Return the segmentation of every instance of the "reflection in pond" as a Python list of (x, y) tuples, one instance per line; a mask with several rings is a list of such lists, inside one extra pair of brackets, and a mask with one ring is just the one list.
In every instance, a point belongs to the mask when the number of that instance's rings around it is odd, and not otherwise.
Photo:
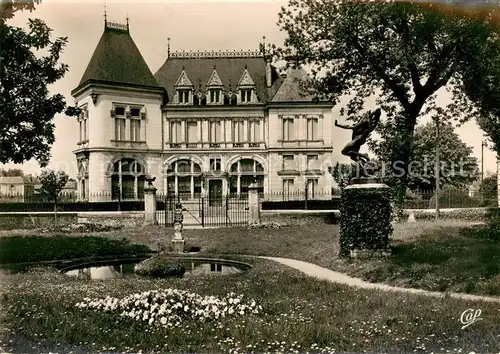
[[(199, 260), (187, 259), (181, 261), (185, 269), (184, 278), (194, 276), (227, 275), (240, 273), (248, 269), (248, 266), (239, 263), (228, 261), (204, 260)], [(134, 272), (134, 265), (140, 261), (134, 261), (136, 262), (122, 263), (118, 263), (103, 265), (85, 265), (80, 268), (74, 269), (64, 272), (66, 274), (72, 276), (83, 277), (98, 280), (138, 276)]]

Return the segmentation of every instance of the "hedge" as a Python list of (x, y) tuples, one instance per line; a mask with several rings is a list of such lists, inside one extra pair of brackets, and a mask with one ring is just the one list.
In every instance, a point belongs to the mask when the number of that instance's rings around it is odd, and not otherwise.
[(392, 219), (391, 191), (388, 187), (374, 188), (356, 188), (355, 186), (345, 187), (342, 193), (341, 200), (340, 237), (340, 256), (348, 256), (353, 249), (371, 249), (384, 250), (388, 248), (390, 235), (392, 234), (393, 228), (391, 223)]

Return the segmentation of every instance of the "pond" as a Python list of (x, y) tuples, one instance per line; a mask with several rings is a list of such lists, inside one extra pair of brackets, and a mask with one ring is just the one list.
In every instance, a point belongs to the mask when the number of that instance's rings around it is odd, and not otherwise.
[[(106, 261), (102, 261), (72, 266), (61, 270), (61, 273), (71, 276), (78, 277), (84, 277), (97, 280), (112, 279), (128, 277), (141, 277), (134, 273), (134, 266), (146, 258), (140, 259)], [(171, 258), (174, 260), (179, 260), (185, 268), (184, 278), (198, 276), (219, 276), (242, 273), (252, 267), (250, 265), (242, 262), (221, 259), (199, 258), (191, 258), (183, 257), (181, 258)]]

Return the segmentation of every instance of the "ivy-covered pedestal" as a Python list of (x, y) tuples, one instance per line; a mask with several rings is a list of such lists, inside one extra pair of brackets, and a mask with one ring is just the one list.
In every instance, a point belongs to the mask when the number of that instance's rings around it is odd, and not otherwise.
[(391, 202), (391, 194), (390, 189), (387, 185), (380, 183), (375, 179), (369, 178), (356, 178), (351, 180), (351, 184), (344, 188), (341, 197), (340, 244), (340, 257), (364, 258), (383, 257), (390, 255), (389, 240), (393, 230), (391, 222), (392, 209)]

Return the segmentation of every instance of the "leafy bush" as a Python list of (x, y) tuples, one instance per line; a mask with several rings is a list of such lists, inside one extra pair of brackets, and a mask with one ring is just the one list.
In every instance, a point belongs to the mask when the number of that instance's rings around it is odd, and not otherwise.
[(156, 277), (160, 278), (171, 277), (182, 277), (186, 271), (185, 267), (180, 260), (173, 260), (161, 255), (159, 256), (154, 256), (143, 261), (137, 264), (134, 268), (134, 272), (139, 275), (146, 276)]
[(350, 250), (357, 249), (388, 249), (389, 237), (392, 233), (393, 229), (391, 222), (392, 221), (391, 190), (388, 188), (378, 188), (374, 189), (362, 188), (350, 188), (348, 187), (343, 190), (341, 200), (340, 239), (340, 256), (349, 256)]
[(485, 211), (485, 215), (486, 225), (480, 227), (474, 228), (467, 230), (468, 233), (477, 238), (482, 239), (493, 241), (500, 241), (500, 208), (491, 208)]
[(498, 183), (497, 179), (497, 175), (495, 174), (496, 175), (491, 175), (484, 178), (482, 183), (481, 186), (481, 190), (483, 194), (485, 199), (496, 199), (497, 197)]
[[(458, 209), (443, 211), (440, 212), (440, 220), (455, 220), (475, 222), (485, 222), (488, 217), (488, 209), (482, 208), (464, 208), (462, 209)], [(412, 211), (415, 217), (416, 221), (428, 221), (435, 220), (435, 212), (430, 210), (421, 210), (417, 209)], [(407, 209), (404, 212), (404, 220), (408, 219), (410, 213)]]
[(69, 224), (57, 226), (51, 226), (41, 230), (39, 230), (43, 233), (52, 233), (56, 232), (67, 233), (85, 233), (100, 232), (104, 232), (116, 230), (123, 228), (121, 225), (106, 225), (91, 223), (81, 223), (79, 224)]

